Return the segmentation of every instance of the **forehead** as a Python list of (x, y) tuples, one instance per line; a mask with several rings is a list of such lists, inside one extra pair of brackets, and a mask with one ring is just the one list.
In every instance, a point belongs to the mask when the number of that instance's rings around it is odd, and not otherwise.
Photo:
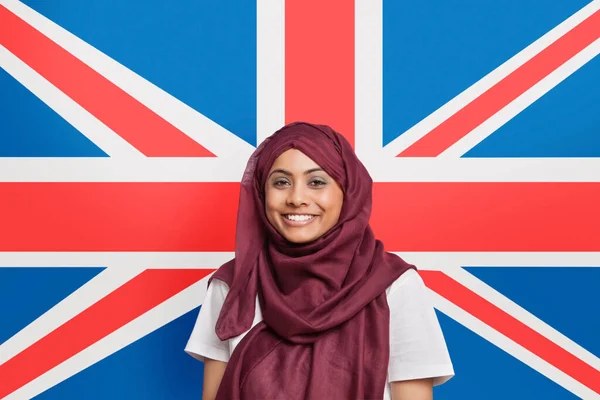
[(276, 158), (270, 170), (279, 169), (285, 169), (291, 171), (297, 171), (295, 170), (303, 171), (314, 168), (320, 168), (320, 166), (314, 161), (299, 150), (295, 149), (289, 149)]

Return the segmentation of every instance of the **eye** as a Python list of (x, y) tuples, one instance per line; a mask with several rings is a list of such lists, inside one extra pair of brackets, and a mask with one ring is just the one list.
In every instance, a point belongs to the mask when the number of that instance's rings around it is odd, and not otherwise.
[(273, 186), (276, 187), (283, 187), (289, 185), (289, 181), (285, 179), (279, 178), (273, 182)]
[(310, 181), (309, 184), (311, 186), (322, 186), (327, 184), (327, 182), (322, 179), (318, 178)]

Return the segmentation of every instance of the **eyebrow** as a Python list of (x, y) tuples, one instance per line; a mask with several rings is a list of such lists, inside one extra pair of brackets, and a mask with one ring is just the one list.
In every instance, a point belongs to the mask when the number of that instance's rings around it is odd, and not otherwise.
[[(291, 176), (294, 175), (290, 172), (286, 170), (282, 169), (275, 169), (277, 170), (273, 170), (269, 175), (269, 177), (275, 173), (281, 173), (287, 176)], [(311, 168), (313, 169), (306, 170), (304, 173), (304, 175), (310, 174), (311, 173), (321, 171), (325, 171), (321, 168)]]

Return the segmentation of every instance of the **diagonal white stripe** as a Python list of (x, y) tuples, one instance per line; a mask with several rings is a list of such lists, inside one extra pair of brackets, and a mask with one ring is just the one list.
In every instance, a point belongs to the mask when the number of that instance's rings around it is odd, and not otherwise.
[(103, 53), (66, 30), (17, 0), (0, 0), (0, 3), (16, 15), (99, 73), (194, 140), (201, 144), (218, 157), (231, 158), (248, 158), (253, 150), (252, 146), (195, 110)]
[(279, 1), (257, 0), (257, 126), (257, 144), (262, 141), (284, 125), (285, 121), (285, 1)]
[(581, 360), (600, 371), (600, 359), (589, 351), (585, 349), (557, 330), (535, 316), (485, 283), (462, 268), (458, 268), (446, 271), (446, 274), (484, 299), (487, 300), (505, 312), (564, 349)]
[[(29, 399), (45, 391), (129, 345), (197, 307), (201, 304), (205, 296), (208, 277), (206, 277), (152, 309), (64, 362), (22, 387), (5, 398), (5, 400)], [(182, 353), (186, 343), (181, 343)]]
[(472, 101), (488, 90), (542, 51), (587, 18), (600, 9), (600, 0), (594, 0), (550, 31), (494, 70), (428, 116), (387, 145), (383, 150), (383, 154), (388, 157), (394, 157), (413, 144)]
[(438, 156), (446, 158), (457, 158), (462, 156), (478, 144), (544, 95), (587, 63), (597, 56), (600, 52), (600, 39), (598, 39), (532, 87), (493, 116), (451, 146)]
[(5, 342), (0, 345), (0, 364), (4, 363), (80, 313), (143, 271), (145, 267), (138, 264), (136, 266), (130, 265), (125, 269), (116, 264), (107, 268), (42, 315)]
[(581, 398), (589, 399), (596, 398), (598, 395), (593, 391), (576, 380), (567, 375), (528, 350), (524, 348), (457, 306), (433, 291), (429, 290), (431, 296), (435, 307), (439, 310), (475, 333), (522, 362)]
[[(78, 104), (1, 45), (0, 46), (0, 68), (3, 69), (48, 106), (89, 139), (109, 156), (117, 158), (138, 159), (145, 157), (144, 155)], [(8, 169), (3, 171), (10, 172)]]

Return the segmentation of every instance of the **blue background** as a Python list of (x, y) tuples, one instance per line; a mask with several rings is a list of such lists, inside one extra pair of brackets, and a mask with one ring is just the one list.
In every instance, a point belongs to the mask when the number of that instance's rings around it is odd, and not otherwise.
[[(383, 108), (384, 124), (383, 145), (388, 143), (472, 85), (587, 4), (587, 0), (555, 0), (542, 2), (534, 0), (481, 1), (477, 0), (421, 1), (398, 1), (386, 0), (383, 4), (384, 9), (383, 26)], [(580, 69), (515, 118), (467, 153), (464, 157), (600, 157), (600, 60), (597, 56), (593, 61)]]

